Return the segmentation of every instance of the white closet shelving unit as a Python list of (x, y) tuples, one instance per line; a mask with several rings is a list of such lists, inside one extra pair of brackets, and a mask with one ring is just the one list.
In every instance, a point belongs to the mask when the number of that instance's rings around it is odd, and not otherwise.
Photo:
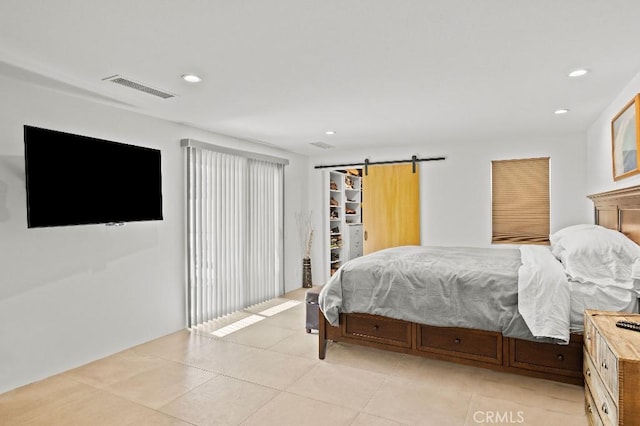
[(326, 280), (331, 277), (343, 263), (352, 258), (362, 254), (362, 211), (361, 207), (362, 197), (362, 176), (353, 175), (341, 170), (326, 172), (326, 192), (325, 203), (327, 207), (325, 233), (326, 237)]

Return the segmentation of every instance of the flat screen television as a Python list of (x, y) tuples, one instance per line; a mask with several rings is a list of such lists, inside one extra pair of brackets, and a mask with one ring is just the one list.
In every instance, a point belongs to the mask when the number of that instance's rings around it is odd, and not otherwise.
[(162, 199), (161, 154), (160, 150), (24, 125), (24, 132), (28, 228), (110, 223), (118, 224), (125, 222), (163, 220)]

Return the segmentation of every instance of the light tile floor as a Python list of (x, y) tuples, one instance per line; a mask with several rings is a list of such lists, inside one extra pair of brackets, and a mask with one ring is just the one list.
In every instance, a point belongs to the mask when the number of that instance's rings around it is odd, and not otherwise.
[[(41, 381), (0, 395), (0, 425), (342, 425), (476, 425), (480, 424), (587, 425), (583, 404), (583, 388), (406, 355), (330, 342), (326, 360), (317, 359), (317, 334), (307, 334), (304, 327), (305, 315), (304, 288), (280, 298), (210, 323), (194, 331), (180, 331)], [(286, 299), (299, 300), (300, 304), (221, 338), (214, 337), (211, 332), (281, 303)]]

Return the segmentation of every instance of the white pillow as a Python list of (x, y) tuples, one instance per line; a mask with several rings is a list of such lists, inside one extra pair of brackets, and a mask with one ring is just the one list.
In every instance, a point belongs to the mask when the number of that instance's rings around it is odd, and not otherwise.
[(559, 239), (556, 239), (552, 250), (562, 263), (568, 276), (576, 282), (590, 282), (602, 286), (613, 286), (631, 289), (635, 288), (633, 276), (640, 275), (640, 247), (621, 233), (602, 227), (593, 225), (589, 227), (577, 228), (561, 234)]
[(588, 224), (579, 224), (575, 225), (572, 225), (561, 229), (550, 235), (549, 238), (552, 252), (555, 256), (559, 258), (559, 252), (562, 248), (559, 245), (564, 237), (573, 233), (585, 230), (602, 228), (604, 228), (598, 225)]

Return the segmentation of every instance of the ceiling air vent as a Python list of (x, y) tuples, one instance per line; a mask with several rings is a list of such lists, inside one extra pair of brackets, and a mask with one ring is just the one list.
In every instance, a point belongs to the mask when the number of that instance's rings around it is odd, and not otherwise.
[(324, 149), (329, 149), (334, 148), (334, 146), (326, 143), (324, 142), (314, 142), (309, 144)]
[(171, 98), (176, 96), (176, 95), (150, 87), (150, 86), (140, 83), (119, 75), (115, 75), (110, 77), (104, 78), (103, 81), (110, 81), (114, 83), (140, 91), (145, 93), (165, 99)]

